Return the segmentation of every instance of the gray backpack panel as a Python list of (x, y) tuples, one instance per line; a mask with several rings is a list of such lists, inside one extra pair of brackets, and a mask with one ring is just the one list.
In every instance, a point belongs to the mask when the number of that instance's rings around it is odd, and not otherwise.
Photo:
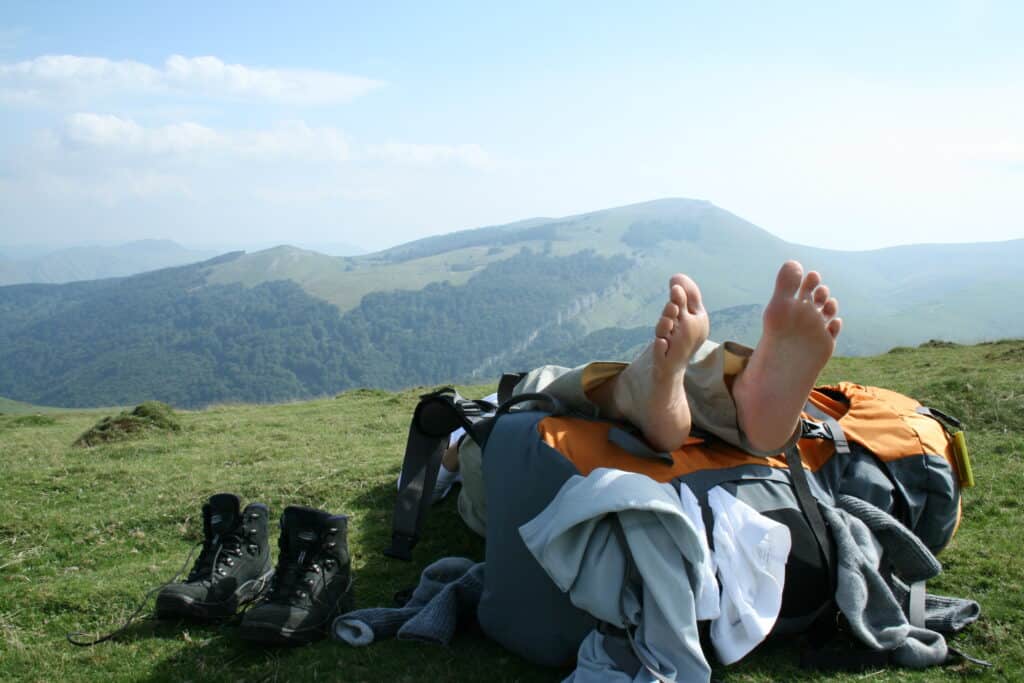
[(901, 498), (905, 501), (906, 517), (891, 512), (935, 554), (947, 545), (952, 538), (959, 520), (959, 509), (960, 501), (956, 475), (949, 463), (942, 457), (930, 455), (920, 455), (886, 463)]
[(815, 482), (821, 486), (813, 492), (822, 500), (834, 505), (834, 498), (842, 494), (849, 495), (869, 503), (893, 516), (909, 529), (933, 552), (941, 550), (951, 539), (956, 527), (960, 502), (956, 472), (942, 456), (921, 454), (883, 462), (858, 443), (850, 442), (850, 454), (833, 456), (821, 469), (810, 477), (812, 487)]
[(574, 663), (580, 642), (598, 625), (594, 618), (571, 604), (567, 594), (560, 591), (522, 542), (518, 528), (539, 514), (551, 501), (565, 482), (578, 471), (573, 464), (538, 438), (537, 422), (549, 414), (531, 411), (511, 413), (496, 420), (483, 451), (483, 469), (487, 508), (487, 528), (485, 585), (478, 609), (478, 621), (487, 635), (513, 652), (542, 665), (559, 666)]

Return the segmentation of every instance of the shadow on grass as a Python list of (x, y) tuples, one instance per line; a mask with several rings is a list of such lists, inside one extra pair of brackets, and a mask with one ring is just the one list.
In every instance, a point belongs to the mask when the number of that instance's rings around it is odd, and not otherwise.
[[(198, 630), (203, 629), (213, 631), (220, 627), (215, 624), (198, 625), (181, 622), (159, 620), (154, 616), (150, 615), (141, 618), (116, 633), (110, 640), (93, 644), (102, 647), (110, 647), (116, 644), (128, 644), (154, 640), (181, 640), (186, 630)], [(75, 632), (68, 634), (69, 638), (74, 638), (76, 645), (83, 643), (87, 644), (94, 638), (105, 636), (104, 632)]]
[(193, 625), (181, 625), (176, 632), (176, 639), (184, 641), (181, 647), (151, 668), (146, 678), (140, 680), (155, 681), (211, 680), (243, 680), (250, 681), (303, 679), (308, 677), (298, 672), (305, 668), (303, 664), (322, 662), (325, 666), (320, 669), (326, 672), (326, 666), (335, 658), (326, 656), (325, 643), (309, 647), (279, 648), (269, 649), (240, 639), (235, 628), (215, 627), (211, 630)]
[(413, 551), (412, 560), (408, 562), (385, 556), (384, 551), (390, 544), (392, 533), (392, 522), (396, 491), (395, 481), (389, 479), (363, 489), (347, 501), (354, 519), (350, 527), (350, 542), (355, 570), (357, 607), (392, 606), (395, 593), (416, 585), (423, 568), (443, 557), (462, 556), (479, 562), (484, 559), (484, 541), (467, 528), (458, 515), (456, 501), (460, 489), (457, 485), (445, 499), (431, 506), (423, 522), (420, 539)]
[[(458, 514), (456, 502), (462, 485), (456, 485), (445, 499), (432, 505), (424, 518), (420, 532), (420, 539), (414, 551), (414, 563), (429, 558), (437, 559), (441, 557), (471, 553), (467, 556), (483, 560), (483, 540), (465, 526)], [(350, 529), (350, 534), (355, 534), (368, 551), (378, 550), (381, 555), (391, 541), (393, 513), (396, 495), (396, 484), (389, 481), (365, 489), (351, 500), (352, 510), (359, 511), (359, 529)]]

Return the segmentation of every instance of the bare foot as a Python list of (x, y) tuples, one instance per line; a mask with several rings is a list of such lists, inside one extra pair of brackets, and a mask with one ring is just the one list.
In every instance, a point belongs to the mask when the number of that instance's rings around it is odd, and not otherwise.
[(655, 340), (608, 385), (611, 402), (610, 417), (623, 417), (641, 429), (648, 442), (657, 449), (669, 451), (679, 448), (690, 432), (691, 418), (684, 387), (685, 371), (692, 356), (707, 338), (709, 331), (709, 319), (702, 303), (700, 290), (692, 279), (682, 274), (675, 274), (670, 280), (669, 298), (655, 327)]
[(820, 372), (831, 356), (841, 327), (841, 319), (837, 318), (838, 304), (815, 271), (804, 274), (802, 265), (795, 261), (786, 261), (778, 272), (774, 292), (764, 311), (762, 336), (746, 367), (736, 378), (732, 388), (739, 424), (752, 448), (761, 451), (778, 450), (787, 443), (797, 427), (801, 411)]

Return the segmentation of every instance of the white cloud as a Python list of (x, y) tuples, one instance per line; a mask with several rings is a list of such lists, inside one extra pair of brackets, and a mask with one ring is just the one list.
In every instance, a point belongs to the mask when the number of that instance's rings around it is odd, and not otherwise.
[(45, 55), (33, 59), (0, 65), (0, 98), (9, 103), (39, 103), (55, 100), (62, 102), (70, 97), (92, 99), (99, 95), (122, 94), (190, 94), (218, 98), (264, 101), (297, 105), (315, 105), (347, 102), (384, 85), (381, 81), (333, 72), (315, 70), (258, 68), (239, 64), (228, 64), (213, 56), (191, 57), (172, 55), (158, 68), (136, 61), (65, 55)]
[(487, 169), (493, 167), (493, 162), (485, 150), (479, 144), (459, 144), (453, 145), (431, 144), (417, 144), (393, 142), (366, 146), (368, 158), (405, 164), (426, 166), (449, 163), (455, 163), (478, 169)]
[(89, 113), (79, 113), (66, 118), (62, 140), (70, 146), (76, 148), (116, 149), (154, 154), (174, 154), (216, 147), (224, 143), (223, 138), (211, 129), (192, 122), (186, 122), (148, 129), (131, 120), (112, 115), (104, 115)]
[(182, 122), (163, 126), (145, 127), (131, 119), (108, 114), (76, 113), (66, 118), (63, 128), (56, 137), (58, 146), (69, 152), (95, 151), (107, 155), (146, 157), (156, 162), (161, 158), (179, 157), (192, 161), (212, 162), (224, 159), (272, 162), (287, 160), (302, 163), (338, 163), (363, 160), (380, 161), (407, 166), (459, 165), (475, 169), (491, 169), (495, 163), (479, 144), (419, 144), (391, 142), (365, 145), (355, 152), (343, 131), (332, 127), (313, 127), (302, 121), (284, 121), (268, 129), (220, 131), (192, 122)]
[(67, 118), (59, 139), (62, 146), (69, 151), (95, 151), (108, 155), (155, 157), (186, 157), (192, 161), (244, 160), (249, 161), (273, 161), (290, 160), (310, 162), (342, 162), (351, 158), (349, 144), (341, 131), (331, 127), (314, 128), (301, 121), (283, 122), (272, 128), (260, 130), (219, 132), (194, 122), (185, 122), (149, 128), (142, 126), (133, 120), (112, 115), (89, 113), (77, 113)]
[(298, 104), (319, 104), (348, 101), (381, 86), (381, 82), (365, 78), (323, 71), (287, 69), (258, 69), (235, 64), (226, 64), (215, 57), (186, 58), (175, 54), (165, 62), (164, 73), (168, 81), (184, 89), (199, 88), (209, 94), (224, 93), (243, 98), (263, 99)]
[(343, 162), (352, 158), (349, 144), (344, 134), (338, 129), (330, 127), (313, 128), (301, 121), (290, 121), (280, 123), (271, 129), (234, 133), (229, 136), (231, 148), (239, 158), (263, 160), (290, 159), (301, 161)]
[(215, 128), (190, 120), (158, 125), (110, 113), (79, 112), (66, 116), (57, 127), (37, 130), (29, 142), (14, 147), (0, 165), (0, 204), (76, 207), (83, 211), (141, 211), (144, 205), (157, 212), (176, 211), (216, 211), (223, 206), (242, 206), (258, 215), (257, 207), (280, 212), (289, 206), (300, 212), (344, 202), (367, 203), (402, 195), (402, 187), (444, 174), (438, 165), (485, 168), (492, 163), (480, 145), (355, 144), (338, 128), (313, 126), (301, 120), (280, 122), (269, 127), (249, 129)]

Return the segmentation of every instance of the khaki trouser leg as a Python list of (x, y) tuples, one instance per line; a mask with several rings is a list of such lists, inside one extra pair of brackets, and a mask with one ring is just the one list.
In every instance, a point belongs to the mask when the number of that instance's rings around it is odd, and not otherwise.
[[(730, 444), (757, 456), (773, 455), (779, 451), (762, 452), (752, 449), (738, 424), (736, 409), (730, 390), (731, 379), (744, 368), (752, 352), (750, 348), (733, 342), (717, 343), (707, 340), (693, 356), (686, 371), (685, 386), (694, 427), (707, 432)], [(619, 362), (594, 362), (571, 369), (559, 366), (543, 366), (528, 373), (515, 388), (513, 394), (533, 393), (542, 391), (559, 399), (569, 411), (592, 417), (600, 417), (598, 407), (587, 397), (586, 393), (620, 373), (628, 364)], [(484, 536), (486, 525), (486, 507), (484, 496), (481, 453), (479, 447), (466, 438), (460, 448), (460, 466), (463, 476), (463, 484), (458, 503), (460, 513), (470, 528)], [(634, 363), (650, 363), (649, 348)], [(800, 435), (796, 432), (784, 448), (788, 448)]]

